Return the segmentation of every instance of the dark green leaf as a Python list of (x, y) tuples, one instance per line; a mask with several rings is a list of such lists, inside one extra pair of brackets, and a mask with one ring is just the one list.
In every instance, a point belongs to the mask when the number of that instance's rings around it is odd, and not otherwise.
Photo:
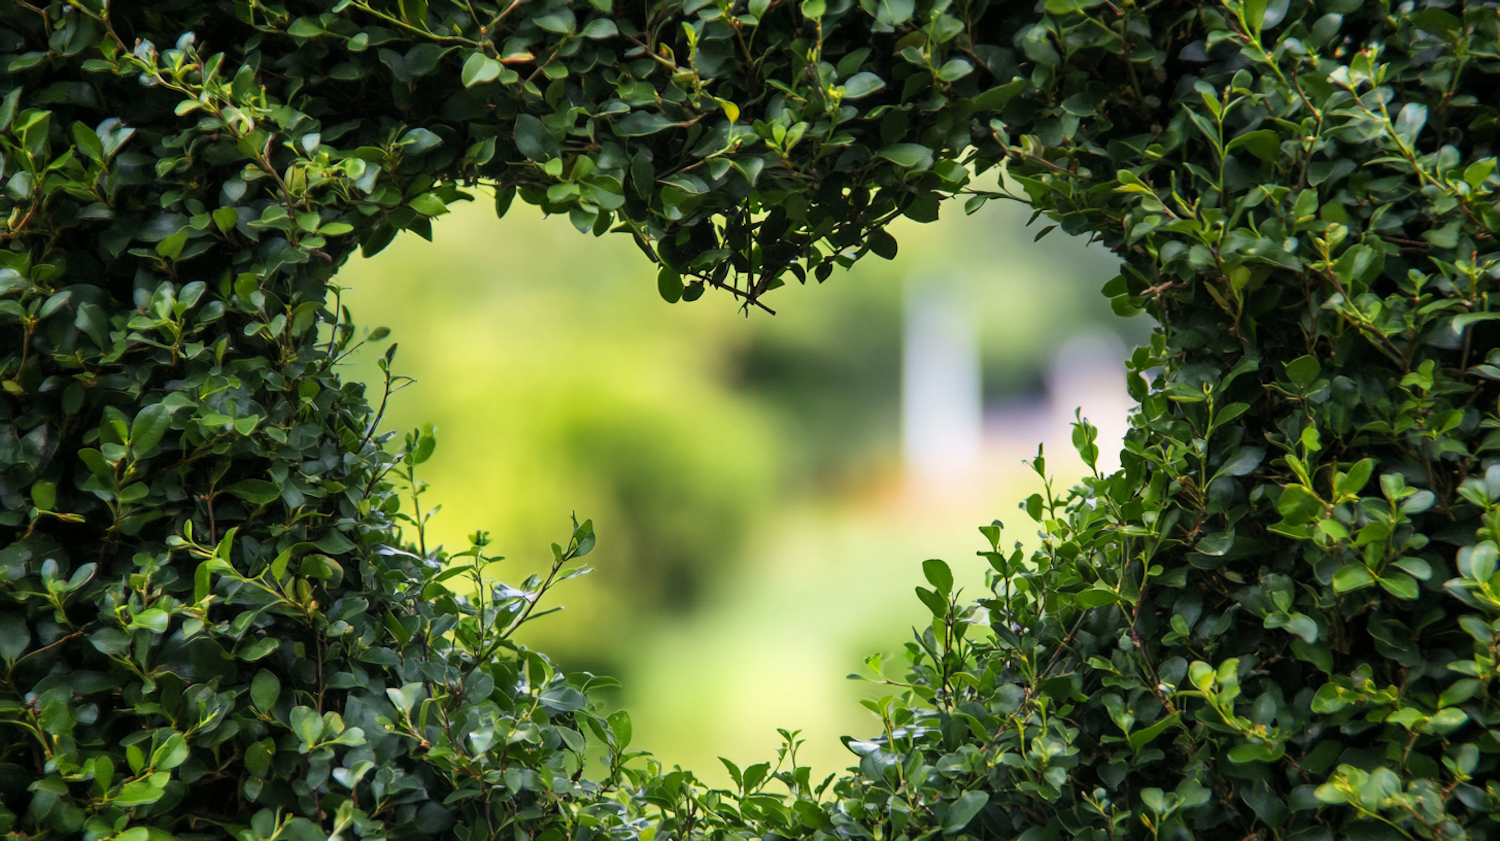
[(1227, 150), (1232, 151), (1240, 148), (1244, 148), (1259, 159), (1270, 162), (1275, 162), (1280, 156), (1280, 137), (1273, 131), (1266, 129), (1261, 129), (1242, 134), (1231, 140), (1227, 145)]
[(514, 126), (514, 137), (517, 148), (524, 156), (533, 161), (542, 162), (561, 154), (561, 148), (557, 141), (546, 129), (542, 122), (534, 116), (524, 114), (517, 117)]
[(130, 442), (132, 450), (137, 457), (147, 452), (159, 443), (169, 428), (170, 420), (169, 408), (163, 403), (155, 403), (140, 410), (131, 425)]
[(657, 133), (673, 126), (673, 122), (660, 113), (645, 111), (633, 111), (615, 124), (615, 134), (624, 137), (632, 137), (647, 136)]
[(225, 491), (246, 501), (258, 505), (263, 505), (278, 499), (282, 493), (280, 487), (271, 482), (255, 479), (245, 479), (226, 487)]
[(966, 792), (962, 795), (950, 806), (943, 824), (943, 833), (948, 836), (955, 835), (963, 831), (988, 802), (990, 795), (986, 792), (977, 790)]

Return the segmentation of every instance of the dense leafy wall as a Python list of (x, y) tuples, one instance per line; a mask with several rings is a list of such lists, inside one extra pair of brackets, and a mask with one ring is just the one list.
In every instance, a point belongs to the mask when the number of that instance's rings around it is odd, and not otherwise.
[[(3, 178), (0, 512), (0, 829), (24, 837), (532, 837), (1107, 838), (1484, 838), (1493, 836), (1500, 529), (1491, 293), (1494, 275), (1497, 6), (1294, 0), (992, 3), (957, 0), (590, 1), (377, 0), (15, 3), (0, 8)], [(662, 297), (692, 300), (713, 285), (758, 308), (777, 285), (897, 248), (885, 227), (895, 217), (935, 220), (941, 199), (1026, 201), (1070, 232), (1092, 232), (1124, 259), (1108, 290), (1122, 314), (1148, 308), (1163, 327), (1131, 360), (1137, 412), (1121, 472), (1027, 502), (1047, 541), (1031, 559), (1002, 549), (999, 525), (985, 528), (994, 591), (977, 605), (961, 602), (941, 561), (925, 565), (934, 622), (910, 646), (911, 673), (873, 707), (886, 726), (878, 739), (850, 742), (857, 769), (816, 786), (788, 748), (779, 765), (732, 769), (738, 791), (707, 792), (688, 775), (632, 758), (627, 717), (590, 706), (601, 677), (562, 674), (509, 637), (594, 543), (588, 522), (557, 548), (554, 576), (512, 588), (495, 583), (482, 534), (470, 552), (437, 558), (401, 506), (432, 439), (381, 432), (382, 391), (339, 381), (335, 364), (363, 338), (339, 303), (333, 272), (356, 246), (375, 253), (402, 229), (421, 233), (476, 182), (571, 218), (583, 232), (625, 231), (658, 263)], [(971, 178), (1000, 165), (1022, 194), (972, 189)], [(607, 756), (602, 780), (580, 775), (589, 743)], [(1089, 461), (1098, 447), (1083, 423), (1075, 440)]]

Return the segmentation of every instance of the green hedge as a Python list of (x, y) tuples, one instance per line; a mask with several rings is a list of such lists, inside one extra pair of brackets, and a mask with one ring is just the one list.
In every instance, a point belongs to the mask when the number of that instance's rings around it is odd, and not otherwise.
[[(13, 2), (1, 8), (0, 385), (0, 529), (0, 829), (21, 838), (177, 838), (846, 839), (1495, 838), (1500, 506), (1495, 334), (1497, 84), (1500, 13), (1495, 4), (1274, 0), (1045, 0), (1037, 5), (966, 0), (663, 0), (645, 3), (455, 0)], [(813, 782), (790, 741), (777, 762), (731, 770), (736, 790), (712, 791), (631, 751), (629, 719), (590, 698), (608, 679), (559, 671), (510, 637), (595, 542), (587, 521), (556, 549), (552, 576), (511, 587), (496, 582), (484, 537), (451, 558), (435, 554), (401, 506), (433, 444), (420, 431), (402, 440), (378, 426), (389, 390), (340, 381), (336, 363), (366, 340), (340, 303), (334, 272), (356, 247), (375, 254), (403, 229), (420, 235), (473, 185), (493, 185), (501, 215), (516, 196), (597, 235), (616, 230), (636, 238), (670, 303), (722, 288), (746, 308), (768, 308), (774, 288), (895, 250), (892, 219), (936, 220), (943, 199), (1023, 201), (1064, 229), (1103, 240), (1124, 262), (1106, 291), (1122, 315), (1149, 310), (1161, 328), (1129, 361), (1135, 412), (1120, 471), (1025, 503), (1046, 541), (1029, 559), (985, 527), (993, 590), (976, 605), (959, 600), (946, 565), (928, 561), (919, 594), (935, 617), (908, 648), (911, 668), (873, 708), (884, 724), (847, 776)], [(1000, 167), (1017, 193), (973, 186)], [(1091, 464), (1099, 446), (1083, 422), (1074, 441)], [(582, 774), (592, 750), (608, 770)]]

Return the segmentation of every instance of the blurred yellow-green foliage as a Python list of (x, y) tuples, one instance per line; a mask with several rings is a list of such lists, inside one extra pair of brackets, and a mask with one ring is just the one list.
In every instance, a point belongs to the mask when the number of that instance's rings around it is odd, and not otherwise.
[[(911, 595), (925, 557), (948, 555), (971, 590), (983, 584), (975, 527), (997, 516), (1017, 521), (1015, 501), (1031, 491), (1019, 464), (1003, 466), (979, 489), (923, 505), (902, 492), (898, 444), (903, 284), (954, 277), (973, 284), (981, 318), (986, 390), (991, 397), (1035, 388), (1053, 347), (1072, 330), (1109, 329), (1115, 320), (1097, 289), (1114, 273), (1112, 259), (1055, 233), (1034, 246), (1023, 208), (995, 208), (967, 219), (949, 207), (942, 225), (900, 227), (901, 255), (892, 263), (870, 258), (818, 287), (787, 287), (766, 298), (779, 315), (743, 314), (726, 294), (669, 306), (656, 295), (652, 266), (627, 237), (579, 235), (564, 219), (538, 220), (519, 211), (498, 223), (483, 196), (438, 223), (434, 244), (407, 236), (373, 259), (357, 261), (341, 272), (342, 298), (361, 325), (390, 327), (399, 346), (393, 369), (419, 381), (392, 396), (386, 429), (435, 424), (440, 445), (418, 476), (431, 484), (423, 506), (442, 505), (427, 538), (457, 551), (475, 529), (488, 530), (517, 582), (550, 559), (546, 544), (564, 536), (570, 511), (594, 520), (601, 542), (590, 560), (599, 571), (556, 591), (566, 611), (530, 626), (528, 640), (572, 668), (612, 674), (626, 681), (621, 700), (635, 718), (636, 745), (717, 781), (720, 753), (746, 762), (770, 758), (779, 726), (805, 731), (804, 757), (820, 775), (845, 765), (837, 735), (865, 733), (873, 719), (855, 702), (876, 687), (844, 680), (873, 651), (897, 652), (926, 611)], [(349, 372), (379, 390), (374, 351), (359, 353)]]

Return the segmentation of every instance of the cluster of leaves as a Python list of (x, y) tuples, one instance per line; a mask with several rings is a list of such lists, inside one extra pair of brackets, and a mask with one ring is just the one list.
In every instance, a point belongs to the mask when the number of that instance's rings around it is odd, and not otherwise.
[[(1493, 3), (1397, 5), (1346, 0), (1222, 0), (1213, 4), (1048, 0), (1035, 7), (964, 0), (664, 0), (616, 10), (609, 0), (398, 0), (160, 2), (123, 9), (98, 0), (0, 6), (0, 332), (0, 530), (0, 831), (36, 838), (336, 837), (840, 839), (1005, 838), (1490, 838), (1499, 804), (1496, 675), (1500, 649), (1500, 434), (1490, 293), (1500, 272), (1493, 74), (1500, 68), (1500, 12)], [(1162, 329), (1128, 361), (1137, 411), (1119, 472), (1026, 501), (1044, 536), (1035, 555), (1003, 550), (999, 523), (985, 528), (992, 592), (966, 604), (942, 562), (925, 565), (932, 621), (908, 648), (909, 675), (874, 679), (898, 690), (869, 704), (883, 725), (848, 776), (812, 783), (790, 733), (777, 765), (728, 766), (736, 788), (716, 792), (631, 750), (629, 720), (588, 697), (608, 680), (562, 673), (510, 637), (594, 543), (591, 524), (576, 525), (548, 578), (501, 586), (483, 536), (453, 557), (426, 546), (418, 467), (435, 445), (429, 430), (398, 439), (378, 427), (386, 400), (403, 382), (389, 373), (375, 407), (335, 366), (361, 342), (332, 275), (356, 247), (374, 254), (403, 229), (421, 234), (474, 184), (493, 186), (502, 215), (516, 195), (593, 233), (624, 231), (658, 264), (662, 297), (692, 300), (714, 285), (755, 306), (787, 276), (822, 278), (868, 253), (894, 257), (891, 219), (936, 220), (940, 199), (1016, 200), (1115, 249), (1125, 266), (1105, 290), (1122, 316), (1150, 310)], [(1081, 419), (1074, 443), (1092, 466), (1100, 443)], [(606, 760), (600, 780), (582, 775), (591, 750)], [(998, 190), (969, 186), (998, 168)]]

